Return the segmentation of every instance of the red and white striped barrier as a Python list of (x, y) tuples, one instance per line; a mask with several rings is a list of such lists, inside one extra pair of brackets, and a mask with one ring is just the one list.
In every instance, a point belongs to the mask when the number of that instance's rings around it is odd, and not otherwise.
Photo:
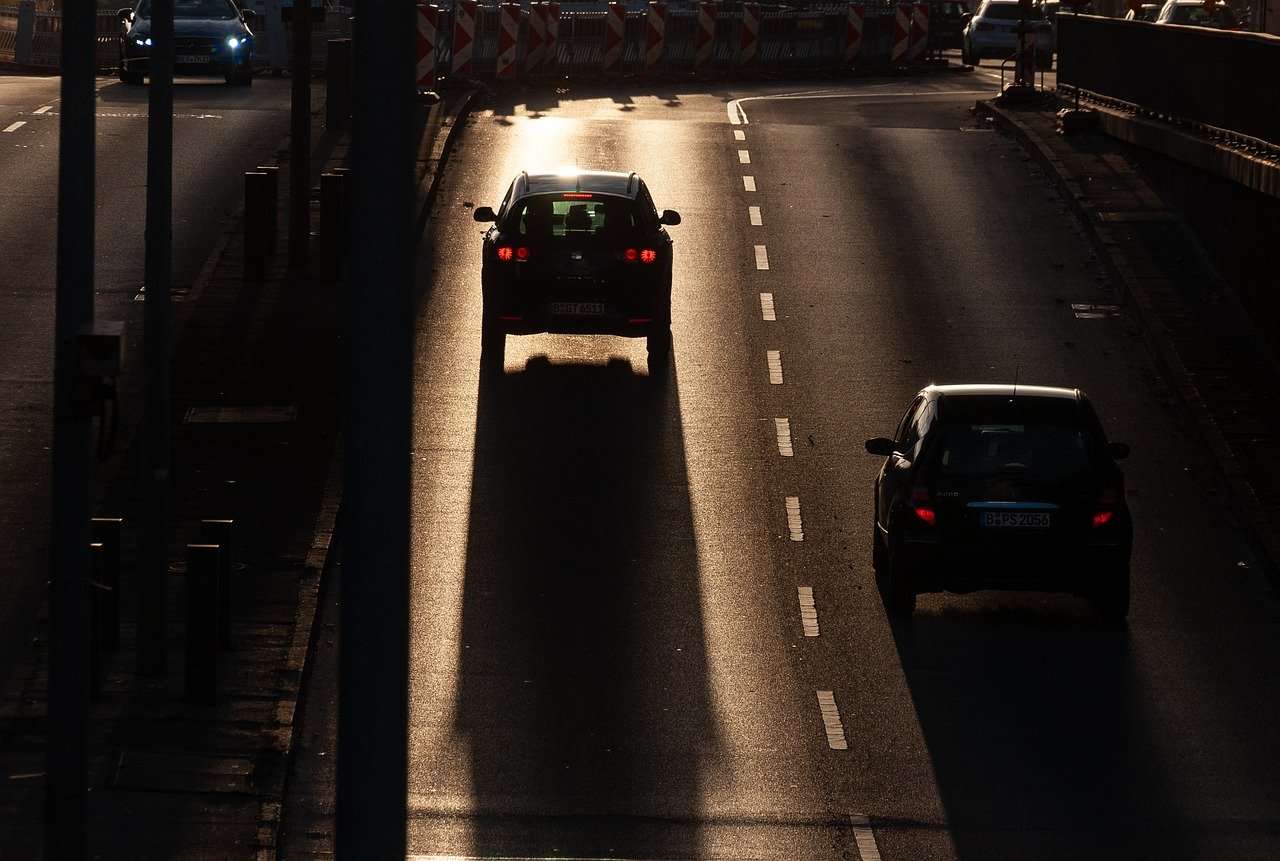
[(534, 2), (530, 4), (529, 13), (525, 65), (527, 73), (535, 73), (544, 60), (546, 48), (546, 4)]
[(553, 68), (558, 65), (559, 52), (558, 41), (558, 34), (560, 19), (560, 2), (550, 2), (542, 4), (546, 10), (546, 48), (544, 60), (544, 65)]
[(652, 70), (661, 62), (665, 49), (665, 24), (667, 7), (665, 2), (649, 2), (646, 23), (646, 45), (644, 65), (646, 70)]
[(454, 7), (454, 22), (452, 46), (452, 72), (456, 75), (471, 75), (473, 68), (473, 57), (477, 4), (476, 0), (456, 0)]
[(741, 8), (740, 35), (738, 65), (747, 65), (753, 62), (758, 55), (759, 41), (760, 13), (759, 5), (755, 3), (742, 3)]
[(626, 8), (623, 3), (613, 2), (608, 4), (605, 18), (606, 26), (604, 37), (603, 71), (607, 73), (617, 71), (620, 67), (623, 54), (626, 14)]
[(905, 62), (910, 42), (910, 30), (912, 6), (908, 4), (899, 4), (895, 9), (894, 29), (890, 60), (894, 66)]
[(695, 40), (695, 55), (694, 64), (695, 68), (701, 68), (711, 61), (714, 43), (716, 6), (711, 2), (699, 2), (698, 7), (697, 26)]
[(928, 45), (929, 17), (929, 5), (925, 3), (915, 3), (912, 7), (912, 14), (910, 32), (910, 43), (907, 55), (908, 62), (915, 62), (919, 60), (925, 55)]
[(435, 84), (439, 15), (439, 7), (423, 3), (417, 6), (417, 86), (422, 89), (432, 89)]
[(844, 62), (846, 66), (852, 65), (857, 59), (861, 48), (863, 36), (865, 8), (863, 5), (850, 3), (847, 8), (846, 37), (845, 41)]
[(499, 79), (514, 79), (517, 71), (516, 59), (521, 9), (518, 3), (502, 3), (499, 8), (499, 28), (495, 75)]

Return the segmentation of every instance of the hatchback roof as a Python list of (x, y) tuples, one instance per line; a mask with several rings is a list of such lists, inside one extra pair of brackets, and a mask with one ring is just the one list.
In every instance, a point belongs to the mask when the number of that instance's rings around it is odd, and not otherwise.
[(518, 192), (522, 195), (573, 192), (591, 192), (629, 197), (634, 198), (638, 192), (639, 182), (636, 172), (568, 170), (554, 173), (522, 173), (524, 188)]
[(1038, 386), (1019, 384), (958, 384), (954, 385), (930, 385), (925, 390), (947, 396), (1005, 396), (1009, 397), (1020, 396), (1079, 400), (1080, 390), (1072, 388)]

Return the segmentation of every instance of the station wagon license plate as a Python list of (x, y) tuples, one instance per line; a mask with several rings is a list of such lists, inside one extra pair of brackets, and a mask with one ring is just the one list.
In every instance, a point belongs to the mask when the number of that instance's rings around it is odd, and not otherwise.
[(985, 511), (980, 513), (980, 523), (983, 528), (1011, 529), (1048, 529), (1051, 525), (1051, 515), (1046, 512), (1018, 511)]
[(550, 312), (555, 315), (582, 316), (601, 316), (604, 312), (604, 303), (594, 302), (552, 302), (550, 306)]
[(208, 55), (179, 55), (175, 57), (176, 64), (201, 64), (211, 62), (212, 58)]

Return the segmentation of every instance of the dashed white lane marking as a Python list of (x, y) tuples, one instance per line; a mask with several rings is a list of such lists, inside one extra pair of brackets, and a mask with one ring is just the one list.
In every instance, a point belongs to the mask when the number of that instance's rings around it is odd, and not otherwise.
[(740, 164), (749, 164), (751, 163), (749, 151), (745, 149), (741, 149), (737, 151)]
[(778, 451), (780, 455), (784, 457), (792, 457), (794, 453), (793, 448), (791, 431), (788, 418), (774, 418)]
[(742, 177), (745, 191), (750, 192), (756, 192), (756, 185), (754, 176), (749, 175), (745, 175)]
[(803, 632), (806, 637), (816, 637), (820, 636), (818, 618), (812, 587), (804, 586), (798, 586), (798, 599)]
[(52, 105), (48, 105), (40, 107), (34, 113), (38, 115), (44, 114), (48, 112), (52, 109)]
[(3, 133), (12, 133), (26, 124), (26, 121), (17, 121), (8, 126), (7, 128), (3, 129)]
[(769, 264), (765, 245), (754, 245), (756, 268), (758, 270), (769, 270)]
[(852, 815), (850, 819), (855, 839), (855, 844), (859, 854), (860, 861), (881, 861), (881, 856), (878, 849), (873, 830), (867, 817), (859, 815)]
[(790, 540), (794, 542), (803, 542), (804, 536), (799, 497), (789, 496), (784, 499)]
[(780, 351), (776, 350), (767, 350), (766, 355), (770, 384), (779, 385), (783, 383), (783, 372)]
[(745, 131), (740, 129), (734, 129), (734, 139), (738, 141), (745, 141)]
[(760, 294), (760, 299), (762, 320), (768, 322), (776, 321), (776, 315), (773, 294), (765, 292)]
[(834, 750), (847, 750), (848, 746), (838, 709), (834, 700), (833, 691), (820, 691), (816, 693), (827, 736), (829, 747)]
[(762, 216), (760, 206), (750, 206), (748, 209), (749, 218), (752, 226), (762, 226)]

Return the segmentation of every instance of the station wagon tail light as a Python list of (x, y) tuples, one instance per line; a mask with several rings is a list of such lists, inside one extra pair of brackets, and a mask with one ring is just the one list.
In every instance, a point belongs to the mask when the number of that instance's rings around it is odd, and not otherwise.
[(500, 246), (496, 249), (496, 253), (499, 260), (506, 262), (510, 261), (514, 259), (514, 249), (509, 246)]
[(936, 512), (933, 507), (927, 488), (920, 486), (913, 488), (910, 500), (910, 507), (917, 519), (931, 527), (936, 526)]
[(657, 259), (657, 252), (653, 249), (643, 249), (640, 253), (640, 259), (642, 263), (649, 264), (655, 263)]

